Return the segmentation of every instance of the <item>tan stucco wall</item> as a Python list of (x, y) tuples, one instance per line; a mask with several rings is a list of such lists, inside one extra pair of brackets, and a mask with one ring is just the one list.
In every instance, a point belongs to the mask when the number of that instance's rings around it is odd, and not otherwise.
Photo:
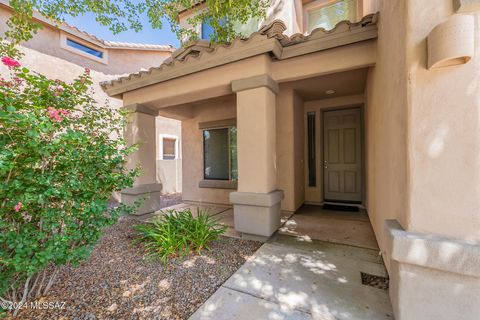
[[(20, 63), (24, 66), (32, 70), (40, 73), (52, 79), (58, 79), (66, 82), (70, 82), (83, 73), (85, 68), (69, 61), (53, 56), (25, 47), (21, 46), (20, 49), (24, 56), (20, 59)], [(115, 75), (107, 75), (92, 69), (90, 74), (94, 83), (93, 83), (92, 87), (94, 91), (93, 96), (99, 103), (108, 103), (110, 107), (118, 108), (122, 106), (122, 102), (121, 100), (109, 97), (101, 88), (98, 84), (99, 82), (114, 79)], [(2, 64), (0, 67), (0, 74), (4, 75), (8, 74), (7, 68)]]
[[(304, 202), (304, 172), (303, 149), (304, 138), (303, 133), (303, 102), (291, 88), (280, 91), (276, 99), (276, 163), (276, 188), (283, 190), (285, 198), (282, 202), (282, 210), (294, 211)], [(183, 161), (183, 199), (189, 201), (198, 201), (229, 204), (228, 194), (234, 190), (225, 189), (199, 188), (197, 183), (203, 179), (203, 147), (202, 132), (198, 127), (198, 123), (233, 118), (237, 118), (236, 107), (236, 95), (231, 95), (222, 98), (193, 105), (193, 118), (182, 121), (183, 145), (183, 157), (189, 161)], [(261, 175), (262, 171), (258, 171), (258, 152), (247, 153), (257, 164), (245, 174)], [(263, 185), (262, 183), (253, 183), (257, 187)], [(239, 179), (243, 175), (239, 167)], [(265, 186), (266, 190), (272, 187)], [(272, 185), (267, 180), (267, 185)]]
[(284, 199), (281, 204), (282, 210), (293, 211), (297, 209), (303, 204), (304, 196), (304, 183), (303, 130), (303, 102), (293, 89), (287, 87), (281, 89), (277, 97), (277, 105), (276, 124), (277, 132), (276, 151), (277, 173), (277, 188), (283, 190), (284, 194)]
[[(440, 319), (473, 320), (478, 319), (479, 311), (480, 279), (467, 277), (455, 273), (443, 272), (434, 269), (424, 268), (408, 264), (401, 264), (394, 262), (392, 265), (390, 275), (390, 282), (393, 287), (390, 293), (394, 309), (395, 319)], [(429, 297), (421, 294), (426, 291), (429, 293)], [(408, 290), (401, 289), (408, 286)]]
[[(480, 181), (478, 157), (480, 150), (480, 122), (478, 112), (480, 94), (478, 75), (479, 57), (474, 57), (468, 64), (431, 71), (426, 69), (426, 38), (433, 27), (444, 21), (453, 13), (452, 2), (446, 0), (441, 2), (415, 1), (408, 2), (409, 10), (404, 2), (383, 1), (380, 5), (381, 17), (379, 24), (377, 63), (369, 72), (367, 90), (367, 141), (368, 174), (371, 178), (368, 182), (368, 210), (381, 247), (383, 248), (383, 219), (396, 218), (406, 230), (419, 232), (441, 234), (465, 240), (480, 240)], [(404, 29), (398, 26), (410, 26)]]
[[(176, 120), (163, 117), (157, 116), (156, 121), (157, 154), (156, 158), (157, 165), (156, 170), (157, 181), (162, 184), (162, 193), (176, 193), (182, 191), (182, 166), (181, 125), (181, 121)], [(161, 136), (168, 135), (168, 137), (176, 137), (178, 145), (177, 155), (177, 159), (172, 159), (162, 160), (160, 153), (160, 145), (162, 142)]]
[(294, 129), (294, 171), (295, 175), (294, 180), (294, 208), (297, 209), (304, 203), (305, 199), (305, 188), (304, 151), (304, 116), (303, 101), (299, 95), (295, 92), (293, 101), (294, 109), (293, 115)]
[(127, 164), (127, 168), (134, 169), (139, 165), (141, 169), (141, 173), (134, 183), (135, 186), (147, 184), (157, 183), (156, 177), (155, 148), (156, 139), (155, 134), (155, 117), (144, 113), (136, 112), (129, 115), (128, 122), (129, 123), (126, 127), (124, 135), (125, 139), (129, 145), (138, 144), (138, 149), (128, 157)]
[(231, 82), (234, 80), (246, 78), (264, 74), (270, 74), (271, 63), (270, 58), (267, 54), (262, 54), (232, 63), (179, 77), (163, 82), (157, 83), (134, 90), (123, 93), (123, 99), (125, 104), (129, 104), (138, 103), (147, 104), (156, 109), (185, 104), (230, 94), (232, 93)]
[(276, 94), (269, 88), (263, 86), (237, 92), (237, 133), (238, 151), (237, 155), (238, 159), (238, 192), (269, 193), (277, 188), (276, 139)]
[(366, 123), (367, 195), (367, 210), (381, 250), (385, 249), (385, 238), (383, 227), (385, 219), (397, 219), (403, 226), (407, 225), (406, 211), (408, 206), (407, 201), (406, 136), (407, 73), (406, 69), (405, 30), (398, 26), (403, 26), (405, 22), (405, 1), (383, 1), (380, 8), (381, 16), (379, 23), (379, 34), (377, 46), (377, 61), (376, 66), (370, 69), (367, 80), (365, 117)]
[[(366, 95), (368, 198), (368, 211), (391, 278), (390, 295), (396, 319), (478, 319), (478, 306), (480, 302), (478, 278), (463, 271), (452, 271), (456, 265), (478, 265), (478, 245), (480, 238), (480, 124), (479, 109), (480, 93), (478, 72), (480, 63), (478, 40), (475, 45), (475, 55), (468, 64), (435, 70), (427, 70), (427, 36), (436, 25), (445, 21), (454, 14), (451, 0), (430, 1), (426, 0), (390, 1), (380, 1), (380, 14), (377, 59), (377, 65), (369, 71)], [(406, 263), (393, 256), (391, 250), (400, 244), (397, 239), (387, 247), (383, 223), (389, 218), (398, 220), (402, 227), (411, 234), (416, 232), (429, 239), (439, 234), (451, 243), (447, 245), (441, 245), (438, 256), (434, 255), (434, 248), (420, 244), (412, 245), (403, 257), (421, 257), (413, 264)], [(427, 266), (429, 261), (435, 261), (442, 264), (442, 270)], [(477, 12), (475, 30), (477, 36), (480, 30)], [(469, 249), (476, 253), (468, 257)], [(465, 261), (453, 258), (458, 255)]]
[[(407, 22), (416, 32), (407, 33), (407, 58), (409, 77), (408, 141), (410, 188), (409, 229), (413, 231), (446, 235), (454, 238), (480, 241), (480, 57), (480, 42), (475, 42), (475, 55), (468, 64), (430, 71), (426, 69), (426, 38), (433, 27), (449, 18), (453, 14), (452, 1), (445, 0), (433, 2), (423, 0), (410, 1)], [(477, 41), (480, 30), (479, 12), (476, 13), (475, 35)]]
[(183, 178), (182, 189), (182, 199), (188, 201), (226, 204), (230, 204), (229, 199), (229, 193), (236, 190), (232, 189), (198, 188), (199, 181), (203, 180), (203, 141), (202, 130), (199, 129), (199, 123), (204, 122), (222, 120), (236, 118), (236, 99), (235, 95), (230, 95), (218, 99), (193, 105), (193, 118), (182, 121), (182, 157), (189, 160), (183, 162), (182, 174)]

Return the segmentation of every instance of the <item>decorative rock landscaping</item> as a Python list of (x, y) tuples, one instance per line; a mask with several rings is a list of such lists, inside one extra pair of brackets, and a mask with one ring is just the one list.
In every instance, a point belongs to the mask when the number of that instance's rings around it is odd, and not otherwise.
[(261, 243), (224, 237), (212, 243), (211, 251), (204, 251), (200, 256), (190, 256), (183, 259), (171, 259), (164, 266), (158, 261), (145, 261), (145, 252), (140, 244), (132, 244), (135, 234), (132, 226), (140, 222), (130, 217), (123, 217), (117, 224), (109, 228), (94, 250), (90, 259), (78, 267), (67, 266), (62, 268), (56, 283), (47, 296), (42, 298), (40, 302), (58, 303), (51, 308), (25, 308), (18, 314), (18, 319), (187, 319), (205, 301), (260, 247)]

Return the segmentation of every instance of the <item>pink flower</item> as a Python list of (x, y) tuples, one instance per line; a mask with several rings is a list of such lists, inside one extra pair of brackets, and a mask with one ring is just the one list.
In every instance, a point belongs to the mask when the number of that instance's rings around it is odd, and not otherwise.
[(18, 202), (14, 207), (15, 212), (19, 212), (21, 209), (23, 205), (22, 202)]
[(2, 63), (10, 68), (20, 67), (20, 63), (16, 60), (12, 58), (5, 56), (6, 57), (2, 57), (2, 60), (1, 58)]
[(67, 116), (69, 115), (69, 111), (64, 109), (60, 109), (58, 110), (63, 116)]
[(58, 122), (62, 121), (62, 118), (59, 113), (60, 113), (60, 111), (53, 107), (48, 107), (47, 109), (48, 115), (54, 122)]
[(85, 68), (85, 73), (88, 75), (90, 75), (90, 69), (89, 68)]

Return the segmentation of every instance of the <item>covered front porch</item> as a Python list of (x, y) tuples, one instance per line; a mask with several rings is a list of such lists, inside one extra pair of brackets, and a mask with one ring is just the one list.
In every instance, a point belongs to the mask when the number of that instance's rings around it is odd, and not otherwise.
[[(126, 108), (132, 111), (132, 122), (126, 136), (132, 143), (140, 143), (140, 150), (131, 158), (131, 164), (147, 168), (129, 194), (147, 199), (139, 212), (145, 220), (156, 214), (163, 214), (155, 200), (159, 189), (150, 165), (156, 141), (150, 125), (156, 115), (182, 120), (182, 204), (167, 209), (199, 211), (205, 210), (228, 226), (227, 236), (266, 242), (252, 260), (239, 270), (192, 318), (208, 319), (223, 313), (240, 319), (254, 311), (260, 318), (270, 312), (291, 316), (301, 319), (321, 316), (327, 319), (334, 317), (357, 319), (388, 319), (392, 314), (386, 287), (375, 288), (368, 285), (368, 280), (387, 277), (374, 232), (367, 214), (369, 174), (368, 148), (373, 132), (369, 127), (368, 86), (376, 60), (376, 15), (370, 15), (357, 23), (341, 22), (333, 31), (316, 30), (310, 36), (296, 35), (289, 38), (283, 35), (284, 25), (277, 20), (246, 39), (240, 39), (227, 46), (210, 47), (208, 43), (199, 42), (174, 54), (171, 60), (158, 68), (114, 82), (106, 90), (112, 95), (121, 95)], [(327, 211), (322, 206), (330, 203), (352, 206), (359, 212)], [(243, 301), (241, 310), (224, 309), (220, 306), (235, 306), (234, 301)]]
[[(239, 39), (228, 46), (211, 47), (205, 43), (199, 42), (174, 54), (172, 58), (160, 67), (113, 82), (104, 89), (112, 96), (122, 96), (126, 109), (132, 111), (131, 122), (125, 136), (131, 143), (139, 143), (139, 149), (130, 159), (129, 166), (141, 166), (142, 174), (133, 187), (122, 194), (123, 201), (129, 202), (142, 198), (145, 202), (137, 213), (146, 215), (159, 209), (158, 197), (161, 187), (155, 179), (155, 144), (154, 118), (159, 115), (182, 120), (182, 141), (183, 201), (220, 206), (233, 206), (233, 228), (245, 238), (265, 241), (281, 226), (281, 218), (292, 214), (305, 203), (322, 204), (326, 199), (323, 194), (330, 188), (338, 195), (354, 191), (353, 202), (362, 207), (365, 203), (364, 154), (361, 136), (368, 70), (375, 64), (376, 15), (370, 15), (357, 23), (341, 22), (333, 31), (316, 30), (310, 36), (296, 35), (290, 38), (283, 35), (284, 25), (277, 20), (245, 40)], [(351, 109), (359, 110), (352, 123), (358, 125), (354, 141), (355, 172), (353, 176), (340, 172), (335, 181), (330, 178), (330, 186), (324, 183), (322, 161), (324, 111)], [(309, 115), (316, 114), (312, 128)], [(312, 174), (318, 182), (312, 184)]]

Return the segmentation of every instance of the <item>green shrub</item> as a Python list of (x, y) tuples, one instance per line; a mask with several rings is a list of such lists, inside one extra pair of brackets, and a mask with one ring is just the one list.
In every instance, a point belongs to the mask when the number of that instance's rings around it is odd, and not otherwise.
[(136, 242), (142, 242), (151, 258), (159, 258), (164, 264), (168, 258), (178, 256), (183, 257), (192, 252), (199, 254), (203, 249), (209, 249), (209, 245), (211, 241), (215, 240), (226, 231), (227, 227), (219, 223), (218, 220), (210, 216), (208, 211), (199, 209), (197, 217), (194, 217), (190, 209), (182, 211), (169, 210), (165, 215), (154, 218), (151, 222), (134, 227), (141, 237)]
[(75, 265), (87, 258), (105, 227), (115, 222), (118, 215), (123, 208), (109, 208), (108, 202), (113, 192), (131, 186), (136, 175), (136, 170), (130, 171), (125, 166), (126, 157), (132, 150), (121, 137), (125, 119), (115, 110), (107, 106), (98, 105), (91, 97), (91, 80), (88, 69), (71, 83), (50, 79), (21, 67), (17, 60), (5, 56), (0, 60), (10, 69), (10, 74), (0, 80), (0, 302), (20, 302), (46, 293), (53, 283), (59, 266), (70, 263)]

